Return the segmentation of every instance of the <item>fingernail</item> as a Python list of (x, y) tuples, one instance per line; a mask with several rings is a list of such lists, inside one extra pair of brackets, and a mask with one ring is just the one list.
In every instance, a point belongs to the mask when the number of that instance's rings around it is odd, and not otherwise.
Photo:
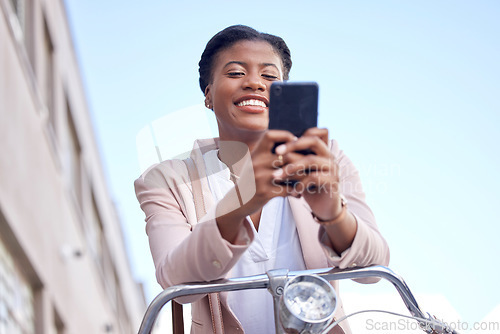
[(284, 144), (282, 144), (277, 147), (276, 146), (275, 152), (278, 154), (285, 154), (286, 150), (286, 145)]
[(275, 178), (280, 178), (284, 173), (283, 169), (281, 168), (280, 168), (273, 171), (272, 176)]

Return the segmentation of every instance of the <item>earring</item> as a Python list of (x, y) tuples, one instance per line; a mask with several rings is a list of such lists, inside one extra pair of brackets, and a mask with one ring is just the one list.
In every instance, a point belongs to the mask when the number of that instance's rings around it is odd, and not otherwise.
[(207, 103), (205, 104), (206, 108), (211, 109), (212, 109), (210, 105), (208, 104), (210, 103)]

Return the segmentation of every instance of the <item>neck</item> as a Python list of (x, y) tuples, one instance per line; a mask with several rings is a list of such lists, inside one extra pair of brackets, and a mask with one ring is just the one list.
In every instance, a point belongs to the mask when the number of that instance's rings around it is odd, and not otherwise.
[(244, 158), (249, 152), (251, 153), (256, 146), (262, 135), (251, 140), (242, 140), (241, 136), (239, 139), (229, 138), (225, 136), (220, 136), (219, 147), (219, 151), (218, 156), (220, 160), (230, 168), (231, 172), (239, 176), (241, 175), (241, 171), (243, 167), (244, 163)]
[[(237, 136), (233, 136), (225, 134), (221, 134), (219, 131), (219, 136), (220, 142), (230, 142), (239, 143), (245, 146), (248, 151), (252, 152), (265, 133), (265, 131), (257, 132), (254, 131), (246, 133), (241, 133), (242, 131)], [(219, 148), (222, 150), (228, 150), (230, 155), (230, 151), (235, 148), (229, 144), (229, 146)]]

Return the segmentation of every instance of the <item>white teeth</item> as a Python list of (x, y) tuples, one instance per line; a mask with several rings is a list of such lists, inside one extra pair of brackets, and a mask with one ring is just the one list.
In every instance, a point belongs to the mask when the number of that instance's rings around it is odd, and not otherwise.
[(254, 99), (249, 99), (251, 100), (245, 100), (237, 104), (239, 106), (257, 106), (266, 107), (266, 104), (262, 101)]

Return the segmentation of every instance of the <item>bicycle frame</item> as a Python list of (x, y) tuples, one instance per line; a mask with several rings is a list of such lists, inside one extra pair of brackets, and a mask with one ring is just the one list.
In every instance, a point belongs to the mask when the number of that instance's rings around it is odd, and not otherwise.
[(264, 274), (253, 276), (238, 278), (225, 279), (209, 282), (185, 284), (173, 286), (166, 289), (158, 295), (150, 304), (145, 314), (140, 328), (138, 334), (150, 334), (153, 326), (160, 311), (165, 304), (173, 299), (184, 296), (227, 291), (231, 291), (251, 289), (268, 289), (273, 296), (276, 328), (276, 334), (285, 333), (279, 323), (279, 315), (278, 302), (283, 292), (283, 288), (289, 279), (299, 275), (309, 275), (314, 274), (323, 278), (328, 281), (350, 279), (355, 279), (373, 277), (385, 279), (392, 283), (403, 300), (407, 308), (412, 316), (421, 319), (426, 319), (435, 323), (434, 328), (430, 329), (426, 321), (417, 320), (428, 333), (451, 333), (453, 332), (433, 318), (424, 314), (403, 278), (395, 273), (389, 268), (381, 266), (371, 266), (345, 269), (331, 268), (318, 269), (299, 271), (289, 271), (285, 269), (272, 270)]

